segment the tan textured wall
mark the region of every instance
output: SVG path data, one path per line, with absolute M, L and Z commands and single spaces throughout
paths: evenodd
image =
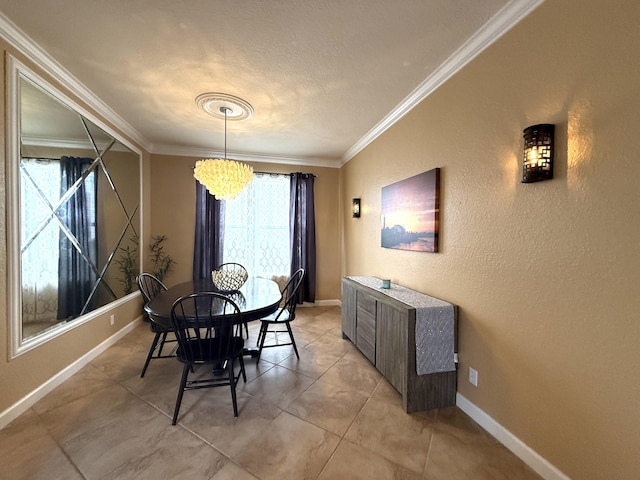
M 159 155 L 153 155 L 151 161 L 151 235 L 167 235 L 166 250 L 177 262 L 176 268 L 167 279 L 167 285 L 172 285 L 192 278 L 195 216 L 195 181 L 193 177 L 193 168 L 196 158 Z M 340 171 L 334 168 L 306 167 L 276 164 L 254 163 L 252 165 L 256 171 L 287 173 L 299 171 L 316 174 L 314 187 L 315 197 L 317 258 L 316 301 L 340 299 L 340 221 L 337 215 L 339 198 L 339 185 Z
M 10 361 L 10 347 L 8 338 L 7 297 L 7 225 L 6 208 L 7 204 L 6 191 L 6 163 L 12 159 L 6 159 L 6 143 L 5 114 L 0 119 L 0 144 L 0 200 L 6 214 L 0 217 L 0 295 L 2 306 L 0 310 L 0 414 L 39 387 L 53 376 L 94 348 L 131 322 L 141 314 L 141 302 L 137 296 L 123 305 L 112 309 L 84 324 Z M 9 51 L 29 65 L 29 61 L 18 54 L 4 42 L 0 40 L 0 51 L 4 52 Z M 0 108 L 4 111 L 5 95 L 0 97 Z M 0 85 L 5 91 L 5 76 L 0 77 Z M 115 315 L 115 326 L 110 326 L 110 314 Z M 148 160 L 146 156 L 143 165 L 147 165 Z M 32 64 L 33 71 L 40 72 Z
M 343 168 L 343 199 L 363 197 L 363 213 L 360 219 L 345 218 L 345 255 L 346 275 L 378 275 L 460 305 L 460 345 L 459 392 L 570 477 L 577 479 L 640 479 L 640 380 L 640 321 L 640 268 L 640 166 L 636 146 L 640 123 L 640 73 L 637 50 L 640 45 L 640 4 L 634 1 L 585 1 L 547 1 Z M 436 167 L 442 167 L 441 254 L 415 253 L 379 248 L 380 187 Z M 534 184 L 521 184 L 518 162 L 522 149 L 522 129 L 537 123 L 555 123 L 557 155 L 554 180 Z M 469 366 L 479 370 L 478 388 L 467 382 Z

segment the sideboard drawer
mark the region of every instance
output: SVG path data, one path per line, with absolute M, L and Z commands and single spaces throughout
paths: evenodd
M 357 293 L 357 309 L 364 313 L 368 313 L 372 318 L 375 317 L 376 311 L 376 300 L 371 296 L 363 292 L 359 291 Z
M 371 296 L 359 290 L 356 295 L 356 345 L 361 351 L 371 362 L 375 362 L 376 348 L 376 300 Z

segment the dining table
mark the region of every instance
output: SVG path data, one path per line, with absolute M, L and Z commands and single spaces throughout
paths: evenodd
M 269 279 L 257 277 L 249 277 L 245 283 L 237 290 L 231 291 L 220 291 L 213 283 L 211 279 L 202 279 L 183 282 L 175 285 L 160 293 L 144 306 L 144 309 L 149 316 L 150 320 L 165 328 L 172 328 L 171 313 L 173 305 L 180 297 L 194 293 L 213 292 L 220 293 L 230 298 L 240 309 L 242 322 L 248 322 L 258 320 L 276 311 L 280 304 L 282 296 L 277 283 Z M 244 354 L 257 357 L 257 348 L 246 347 Z

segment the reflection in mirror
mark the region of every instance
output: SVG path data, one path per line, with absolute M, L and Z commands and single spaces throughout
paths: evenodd
M 16 292 L 21 298 L 20 345 L 50 337 L 51 332 L 133 291 L 135 277 L 139 270 L 139 248 L 140 156 L 87 118 L 64 104 L 38 84 L 44 83 L 19 72 L 17 76 L 17 86 L 20 127 L 18 183 L 19 207 L 19 287 Z

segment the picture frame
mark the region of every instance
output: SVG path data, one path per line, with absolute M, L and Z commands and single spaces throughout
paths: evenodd
M 437 253 L 439 249 L 440 179 L 440 167 L 430 170 L 384 187 L 381 191 L 381 214 L 382 218 L 381 235 L 381 247 L 394 249 Z

